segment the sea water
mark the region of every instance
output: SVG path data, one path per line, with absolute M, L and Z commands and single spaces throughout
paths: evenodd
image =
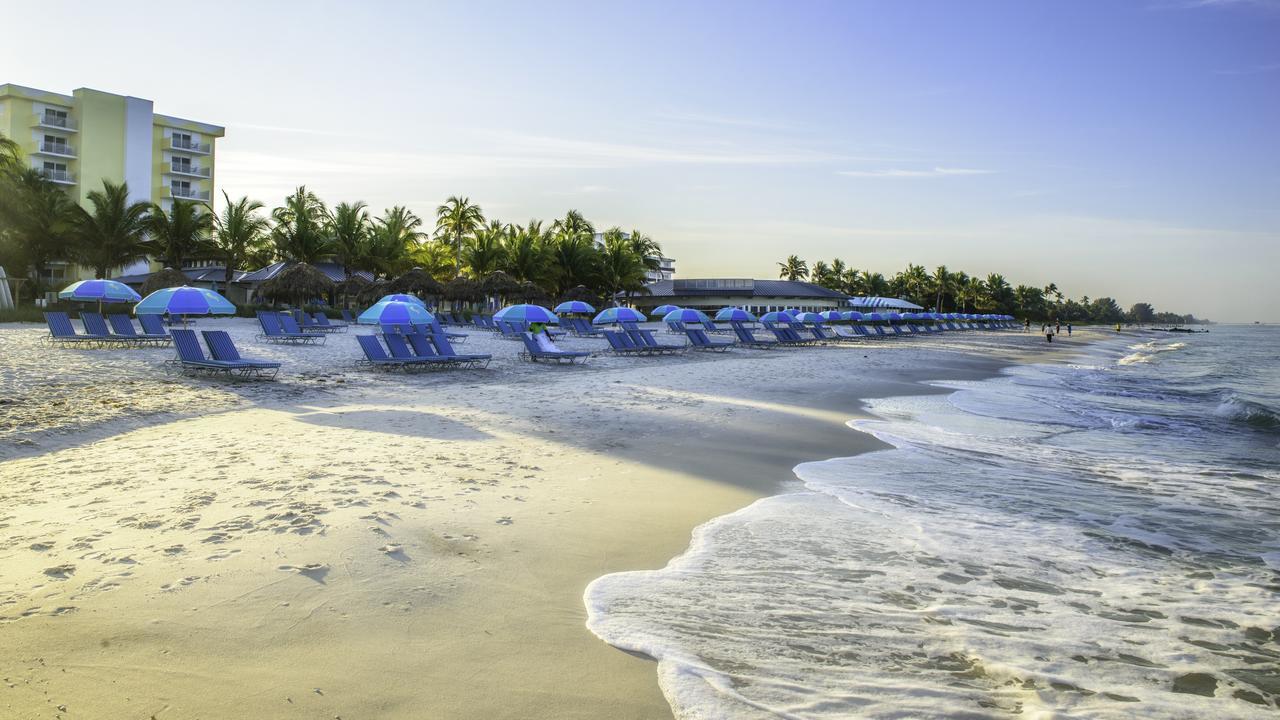
M 805 489 L 771 497 L 697 528 L 688 551 L 660 571 L 615 573 L 597 580 L 586 591 L 590 629 L 610 644 L 656 658 L 660 683 L 677 717 L 893 718 L 951 717 L 1224 718 L 1277 717 L 1280 685 L 1280 333 L 1275 328 L 1215 328 L 1211 334 L 1130 336 L 1097 344 L 1074 363 L 1017 366 L 994 380 L 948 384 L 953 393 L 880 400 L 869 406 L 876 419 L 849 423 L 893 445 L 893 449 L 799 465 L 795 470 Z

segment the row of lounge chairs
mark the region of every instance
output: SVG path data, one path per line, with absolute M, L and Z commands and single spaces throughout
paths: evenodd
M 486 354 L 460 354 L 455 351 L 445 333 L 425 333 L 416 331 L 408 333 L 394 332 L 382 332 L 382 343 L 376 335 L 357 335 L 357 340 L 365 356 L 365 360 L 357 361 L 358 365 L 387 370 L 399 370 L 410 371 L 461 367 L 481 369 L 487 367 L 493 356 Z
M 127 314 L 111 314 L 105 319 L 100 313 L 82 312 L 80 318 L 84 329 L 84 333 L 78 333 L 66 312 L 45 312 L 44 316 L 50 333 L 43 341 L 55 345 L 89 347 L 124 347 L 165 346 L 171 344 L 171 337 L 159 315 L 141 315 L 137 318 L 143 329 L 140 333 Z
M 242 357 L 227 332 L 219 330 L 206 330 L 201 333 L 210 352 L 205 355 L 194 330 L 175 328 L 171 332 L 177 357 L 167 363 L 185 372 L 199 374 L 221 375 L 243 379 L 250 378 L 273 379 L 281 366 L 279 362 L 260 360 Z

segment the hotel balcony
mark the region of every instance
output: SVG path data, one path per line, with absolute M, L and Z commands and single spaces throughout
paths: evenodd
M 211 151 L 211 146 L 208 144 L 203 144 L 192 141 L 186 141 L 171 137 L 171 149 L 197 154 L 208 155 Z
M 203 178 L 209 178 L 211 173 L 209 168 L 174 162 L 170 166 L 169 171 L 173 174 Z
M 168 190 L 170 198 L 184 200 L 207 201 L 210 199 L 210 192 L 192 188 L 170 187 Z
M 77 128 L 74 120 L 70 118 L 64 118 L 41 114 L 34 115 L 33 125 L 37 127 L 59 130 L 69 132 L 76 132 Z
M 74 177 L 70 172 L 66 171 L 51 170 L 45 169 L 37 169 L 38 172 L 47 180 L 56 184 L 68 185 L 72 185 L 76 184 Z
M 75 154 L 74 149 L 68 144 L 62 143 L 39 142 L 35 153 L 63 157 L 74 158 Z

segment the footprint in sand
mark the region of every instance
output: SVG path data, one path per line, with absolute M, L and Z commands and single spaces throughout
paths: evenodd
M 302 566 L 284 565 L 278 566 L 278 570 L 295 572 L 318 582 L 323 583 L 323 579 L 330 569 L 329 566 L 321 563 L 310 563 Z
M 513 524 L 512 518 L 508 516 L 504 516 L 496 520 L 496 524 L 503 525 L 509 525 Z
M 51 540 L 48 542 L 37 542 L 30 545 L 28 549 L 38 552 L 43 552 L 52 548 L 54 544 Z
M 75 573 L 76 567 L 71 564 L 64 564 L 44 569 L 43 573 L 50 577 L 58 579 L 66 579 Z

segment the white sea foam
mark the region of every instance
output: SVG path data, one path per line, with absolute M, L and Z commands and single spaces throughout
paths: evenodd
M 882 419 L 852 422 L 898 449 L 799 465 L 795 471 L 810 491 L 767 498 L 699 528 L 688 551 L 660 571 L 625 573 L 599 578 L 586 592 L 590 629 L 610 643 L 657 658 L 662 686 L 678 717 L 1071 717 L 1274 717 L 1275 700 L 1259 689 L 1258 668 L 1275 668 L 1279 654 L 1270 638 L 1277 619 L 1273 574 L 1280 560 L 1276 473 L 1236 473 L 1133 450 L 1148 432 L 1163 432 L 1165 419 L 1155 415 L 1125 421 L 1117 405 L 1098 405 L 1055 384 L 1056 369 L 1032 369 L 992 381 L 951 384 L 953 395 L 876 400 L 870 408 Z

